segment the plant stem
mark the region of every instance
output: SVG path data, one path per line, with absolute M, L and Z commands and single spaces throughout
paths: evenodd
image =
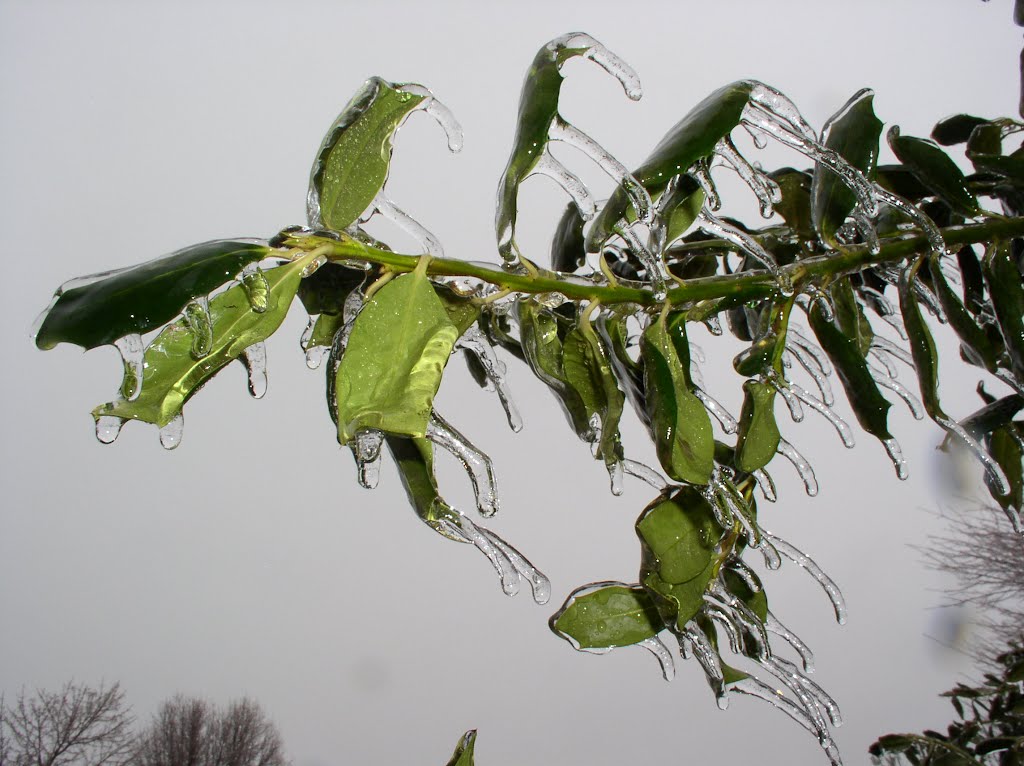
M 475 278 L 505 290 L 524 293 L 558 293 L 570 299 L 598 301 L 605 305 L 627 303 L 656 307 L 659 303 L 650 290 L 632 286 L 595 284 L 584 277 L 570 276 L 542 270 L 536 275 L 511 273 L 498 266 L 447 258 L 435 258 L 430 261 L 427 271 L 431 276 Z M 810 257 L 780 268 L 798 290 L 806 284 L 825 278 L 833 278 L 879 264 L 901 261 L 911 256 L 929 251 L 929 243 L 923 234 L 883 238 L 879 252 L 873 254 L 866 245 L 856 245 L 825 255 Z M 730 305 L 777 296 L 779 280 L 765 271 L 694 278 L 668 291 L 667 302 L 676 305 L 705 301 Z M 372 263 L 386 266 L 394 272 L 412 272 L 422 256 L 394 253 L 369 246 L 343 235 L 339 240 L 312 235 L 285 232 L 280 239 L 281 247 L 306 251 L 321 247 L 330 261 Z M 1024 236 L 1024 217 L 1005 218 L 999 217 L 978 223 L 947 227 L 941 231 L 946 244 L 953 249 L 966 245 Z M 722 241 L 718 247 L 735 251 L 734 245 Z M 711 314 L 723 307 L 708 307 Z M 711 243 L 703 242 L 702 247 L 711 247 Z

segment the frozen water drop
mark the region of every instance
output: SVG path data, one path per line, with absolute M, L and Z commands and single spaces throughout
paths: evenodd
M 668 648 L 658 636 L 652 636 L 641 641 L 637 645 L 651 652 L 657 659 L 660 665 L 664 680 L 670 682 L 675 679 L 675 666 L 672 655 Z
M 818 492 L 818 486 L 814 472 L 808 461 L 796 449 L 791 443 L 784 439 L 781 439 L 777 452 L 789 460 L 797 471 L 805 486 L 805 491 L 808 496 L 816 496 Z
M 743 123 L 743 126 L 751 138 L 756 148 L 762 150 L 766 148 L 767 144 L 767 136 L 759 129 L 747 123 Z
M 831 376 L 833 372 L 833 368 L 828 358 L 822 350 L 805 336 L 798 325 L 794 323 L 790 323 L 787 333 L 787 340 L 803 349 L 810 357 L 824 376 Z
M 312 260 L 303 268 L 300 276 L 302 279 L 306 279 L 314 274 L 324 265 L 328 262 L 326 255 L 320 254 Z
M 691 620 L 685 626 L 680 639 L 681 655 L 682 653 L 682 638 L 688 639 L 693 654 L 704 671 L 708 682 L 718 698 L 723 697 L 725 690 L 724 678 L 719 655 L 717 651 L 699 626 Z
M 114 416 L 104 416 L 102 415 L 96 418 L 95 425 L 95 432 L 97 440 L 104 444 L 111 444 L 116 440 L 125 421 L 124 419 Z
M 300 337 L 299 342 L 301 349 L 304 351 L 308 350 L 312 338 L 316 323 L 317 317 L 311 315 L 308 320 L 306 328 L 303 331 Z
M 136 401 L 141 392 L 144 370 L 144 348 L 141 334 L 133 333 L 115 340 L 113 344 L 120 353 L 123 362 L 124 374 L 120 394 L 129 401 Z
M 383 435 L 381 431 L 374 429 L 360 429 L 356 434 L 351 446 L 357 465 L 357 475 L 359 484 L 366 489 L 375 489 L 379 480 L 381 449 L 383 441 Z
M 493 516 L 497 512 L 499 504 L 492 462 L 489 457 L 474 446 L 459 432 L 435 412 L 430 415 L 425 436 L 431 441 L 457 458 L 467 472 L 474 490 L 478 512 L 485 517 Z
M 586 33 L 577 32 L 564 35 L 551 41 L 546 47 L 553 54 L 562 49 L 583 49 L 582 56 L 594 62 L 619 81 L 625 93 L 630 100 L 637 101 L 642 97 L 642 87 L 639 77 L 633 68 L 616 54 Z
M 191 353 L 195 358 L 200 359 L 208 355 L 212 349 L 213 341 L 213 329 L 208 297 L 203 296 L 190 301 L 185 307 L 183 317 L 185 324 L 193 335 L 193 339 Z
M 253 311 L 257 313 L 264 313 L 268 308 L 270 286 L 262 269 L 255 263 L 249 263 L 242 271 L 240 275 L 240 282 Z
M 307 349 L 305 356 L 307 368 L 312 369 L 318 369 L 321 365 L 323 361 L 328 355 L 330 351 L 330 347 L 324 346 L 317 346 Z
M 624 470 L 623 461 L 618 460 L 606 464 L 609 476 L 611 493 L 615 496 L 621 496 L 623 493 L 623 482 Z
M 711 315 L 704 320 L 704 323 L 710 334 L 717 337 L 723 335 L 723 330 L 720 319 L 718 315 Z
M 181 441 L 183 433 L 184 419 L 180 412 L 165 425 L 159 429 L 159 438 L 161 446 L 167 450 L 172 450 L 178 447 Z
M 247 371 L 248 390 L 252 398 L 261 399 L 266 393 L 268 384 L 267 371 L 267 357 L 266 344 L 260 341 L 245 348 L 240 358 Z
M 845 601 L 840 590 L 833 580 L 807 555 L 786 541 L 762 529 L 762 534 L 779 552 L 804 569 L 818 582 L 829 598 L 834 609 L 837 622 L 841 625 L 846 622 L 846 608 Z
M 697 161 L 687 170 L 687 174 L 691 176 L 697 182 L 705 196 L 705 206 L 714 212 L 718 211 L 721 207 L 721 199 L 710 173 L 710 168 L 706 159 L 702 158 Z

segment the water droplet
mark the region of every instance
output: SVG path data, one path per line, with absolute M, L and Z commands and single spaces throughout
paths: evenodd
M 330 351 L 330 347 L 324 346 L 317 346 L 307 349 L 305 355 L 307 368 L 312 369 L 318 369 L 321 365 L 323 361 L 328 355 Z
M 718 337 L 723 335 L 723 330 L 719 315 L 711 315 L 704 320 L 704 324 L 711 335 Z
M 136 401 L 142 390 L 144 367 L 144 348 L 141 335 L 137 333 L 132 333 L 114 341 L 114 345 L 120 353 L 123 362 L 124 374 L 120 392 L 123 397 L 129 401 Z
M 381 431 L 374 429 L 360 429 L 350 445 L 357 465 L 357 476 L 359 484 L 366 489 L 375 489 L 378 483 L 381 460 L 381 448 L 383 441 L 383 435 Z
M 116 440 L 125 421 L 124 419 L 113 416 L 98 416 L 95 421 L 95 432 L 97 440 L 104 444 L 111 444 Z
M 664 680 L 671 682 L 675 676 L 675 666 L 672 655 L 668 648 L 657 635 L 640 641 L 637 645 L 649 651 L 656 657 L 659 662 Z
M 846 622 L 846 610 L 845 601 L 837 585 L 811 558 L 789 543 L 763 529 L 762 534 L 779 552 L 804 569 L 815 579 L 826 593 L 830 600 L 834 609 L 837 622 L 841 625 Z
M 478 512 L 485 517 L 493 516 L 498 510 L 499 503 L 492 463 L 489 457 L 478 449 L 461 434 L 435 412 L 430 415 L 425 436 L 432 442 L 457 458 L 467 472 L 474 490 Z
M 184 323 L 193 335 L 193 340 L 191 352 L 195 358 L 200 359 L 208 355 L 212 349 L 213 341 L 213 329 L 208 297 L 203 296 L 190 301 L 185 307 L 183 317 Z
M 270 286 L 262 269 L 255 263 L 249 263 L 242 271 L 240 275 L 240 282 L 253 311 L 257 313 L 264 313 L 268 308 Z
M 816 496 L 818 492 L 818 486 L 814 472 L 808 461 L 801 455 L 791 443 L 784 439 L 781 439 L 777 452 L 787 458 L 794 466 L 803 482 L 805 487 L 805 491 L 808 496 Z
M 184 419 L 182 413 L 179 412 L 175 417 L 164 426 L 159 429 L 159 438 L 161 446 L 167 450 L 172 450 L 178 447 L 181 441 L 183 433 Z

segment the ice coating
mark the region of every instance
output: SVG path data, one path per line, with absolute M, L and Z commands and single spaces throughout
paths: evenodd
M 754 643 L 757 657 L 759 661 L 764 661 L 772 657 L 772 653 L 767 633 L 763 624 L 754 612 L 741 600 L 724 588 L 720 581 L 716 580 L 711 583 L 710 592 L 704 594 L 704 599 L 706 603 L 719 605 Z
M 752 190 L 759 202 L 762 218 L 770 218 L 774 212 L 773 205 L 780 203 L 782 199 L 781 190 L 778 184 L 764 173 L 753 166 L 739 152 L 728 135 L 719 140 L 714 149 L 715 153 L 734 169 L 746 185 Z
M 884 367 L 885 376 L 891 379 L 897 379 L 899 374 L 894 362 L 890 360 L 888 356 L 876 349 L 872 348 L 867 354 Z M 869 363 L 873 376 L 881 376 L 881 371 L 876 369 Z
M 820 585 L 831 601 L 837 621 L 840 625 L 845 624 L 846 618 L 846 608 L 845 601 L 840 590 L 833 580 L 808 556 L 794 546 L 762 528 L 762 534 L 781 554 L 801 567 L 811 575 Z
M 822 687 L 809 678 L 793 663 L 785 658 L 776 657 L 772 659 L 774 665 L 772 669 L 778 676 L 777 669 L 785 672 L 793 681 L 801 686 L 806 691 L 813 701 L 815 707 L 826 715 L 833 726 L 840 727 L 843 722 L 841 712 L 837 703 Z
M 144 368 L 144 345 L 140 334 L 133 333 L 115 340 L 113 344 L 120 354 L 122 359 L 124 370 L 124 376 L 121 388 L 121 394 L 129 401 L 135 401 L 141 393 Z
M 504 541 L 501 537 L 486 528 L 478 527 L 481 533 L 490 540 L 512 565 L 515 570 L 520 576 L 525 578 L 530 585 L 534 601 L 539 605 L 547 604 L 551 595 L 551 587 L 550 580 L 517 550 Z
M 253 311 L 257 313 L 263 313 L 267 311 L 270 288 L 264 273 L 257 263 L 250 263 L 244 267 L 239 276 L 240 283 Z
M 923 406 L 920 401 L 913 393 L 892 377 L 883 374 L 872 366 L 869 365 L 869 371 L 875 381 L 881 386 L 895 393 L 904 400 L 911 412 L 913 417 L 917 420 L 922 420 L 924 416 Z
M 119 417 L 111 416 L 98 416 L 95 421 L 95 433 L 97 440 L 104 444 L 111 444 L 116 440 L 125 421 Z
M 706 409 L 719 423 L 726 434 L 733 434 L 737 432 L 739 425 L 737 420 L 716 400 L 699 387 L 694 387 L 693 393 Z
M 619 462 L 624 473 L 644 481 L 659 491 L 664 491 L 670 486 L 668 481 L 659 472 L 643 463 L 629 459 L 624 459 Z
M 184 421 L 183 415 L 179 412 L 173 419 L 164 426 L 159 429 L 159 438 L 161 446 L 168 451 L 177 448 L 181 441 L 183 433 Z
M 580 178 L 567 169 L 563 164 L 546 152 L 540 156 L 535 165 L 533 172 L 550 178 L 560 185 L 565 192 L 571 197 L 578 210 L 581 217 L 585 220 L 591 220 L 596 212 L 596 203 L 590 192 Z
M 664 680 L 671 682 L 675 677 L 675 665 L 671 652 L 661 639 L 657 636 L 653 636 L 640 641 L 637 645 L 651 652 L 657 659 L 660 665 Z
M 777 501 L 777 494 L 775 485 L 771 476 L 764 468 L 753 471 L 752 475 L 761 490 L 762 494 L 767 501 L 773 503 Z
M 1019 395 L 1024 396 L 1024 385 L 1020 382 L 1007 370 L 999 369 L 994 374 L 994 376 L 1014 390 Z
M 805 415 L 800 401 L 791 389 L 791 385 L 785 379 L 774 373 L 767 376 L 767 381 L 783 398 L 791 415 L 791 419 L 795 422 L 803 422 Z
M 814 362 L 823 375 L 827 376 L 831 376 L 833 372 L 833 368 L 829 359 L 819 347 L 804 335 L 799 325 L 792 322 L 788 325 L 787 334 L 787 344 L 799 346 L 802 349 L 814 360 Z
M 852 211 L 851 216 L 856 230 L 867 245 L 872 254 L 879 254 L 881 247 L 880 241 L 872 220 L 862 210 L 859 206 Z
M 422 101 L 417 105 L 417 109 L 424 112 L 434 119 L 445 132 L 449 149 L 452 153 L 458 153 L 463 148 L 464 138 L 463 129 L 448 107 L 438 100 L 429 89 L 421 85 L 413 83 L 397 85 L 395 90 L 423 97 Z
M 876 335 L 872 339 L 871 345 L 873 350 L 875 349 L 888 354 L 903 362 L 912 369 L 916 369 L 911 354 L 906 350 L 884 337 Z
M 941 256 L 947 253 L 946 244 L 938 227 L 931 218 L 924 213 L 916 206 L 899 196 L 881 187 L 875 186 L 875 193 L 879 200 L 885 204 L 898 210 L 917 224 L 925 235 L 932 250 Z
M 476 324 L 470 326 L 456 342 L 454 347 L 465 349 L 473 354 L 479 362 L 489 382 L 493 385 L 505 412 L 509 426 L 514 433 L 523 429 L 523 420 L 514 402 L 506 379 L 507 371 L 506 365 L 499 359 L 492 344 Z
M 301 278 L 304 279 L 309 277 L 316 273 L 320 268 L 328 262 L 326 255 L 320 254 L 311 260 L 303 269 L 301 273 Z
M 519 592 L 521 578 L 518 572 L 502 551 L 498 549 L 487 535 L 463 514 L 457 512 L 457 521 L 442 519 L 437 523 L 443 533 L 454 538 L 473 544 L 478 550 L 486 556 L 499 575 L 503 592 L 507 595 L 514 596 Z
M 766 630 L 777 635 L 787 642 L 798 653 L 805 673 L 814 673 L 814 658 L 813 653 L 803 640 L 777 619 L 773 613 L 769 610 L 766 617 L 765 626 Z
M 680 639 L 680 653 L 684 656 L 682 646 L 682 638 L 688 640 L 693 655 L 701 666 L 706 676 L 708 682 L 715 694 L 720 708 L 725 709 L 728 705 L 727 693 L 719 655 L 701 628 L 691 620 L 685 626 Z
M 777 118 L 785 121 L 792 130 L 805 137 L 814 139 L 816 135 L 814 130 L 802 115 L 794 103 L 780 91 L 773 87 L 762 82 L 752 81 L 752 86 L 749 97 L 751 102 L 764 109 Z
M 822 714 L 815 697 L 803 682 L 804 677 L 795 666 L 786 667 L 784 663 L 773 657 L 761 662 L 762 667 L 770 671 L 792 692 L 800 707 L 811 721 L 820 745 L 825 748 L 831 741 L 831 736 L 828 730 L 828 726 Z
M 705 206 L 709 209 L 714 212 L 718 211 L 721 207 L 721 199 L 710 173 L 710 167 L 706 158 L 700 158 L 687 170 L 687 174 L 694 178 L 700 187 L 705 197 Z
M 795 397 L 827 419 L 836 430 L 846 448 L 852 448 L 856 445 L 852 429 L 840 416 L 827 406 L 797 384 L 789 383 L 789 389 Z
M 606 463 L 606 468 L 609 474 L 610 492 L 617 497 L 623 495 L 623 489 L 624 467 L 621 460 L 611 461 Z
M 615 229 L 618 234 L 623 237 L 636 257 L 642 262 L 652 283 L 653 296 L 656 301 L 663 301 L 667 296 L 666 281 L 671 278 L 663 259 L 649 250 L 641 241 L 631 226 L 620 226 Z
M 780 270 L 773 256 L 766 250 L 752 237 L 740 229 L 729 224 L 713 215 L 707 201 L 695 221 L 696 226 L 708 234 L 726 240 L 758 262 L 780 283 L 780 290 L 787 295 L 792 293 L 792 286 L 787 278 Z
M 213 331 L 208 296 L 202 296 L 191 301 L 184 307 L 183 320 L 193 335 L 192 354 L 195 358 L 200 359 L 208 355 L 212 349 L 213 339 Z
M 767 137 L 764 132 L 753 126 L 746 123 L 742 123 L 744 128 L 750 137 L 757 149 L 762 150 L 766 148 L 768 141 Z
M 242 354 L 239 358 L 246 368 L 248 391 L 253 398 L 260 399 L 266 394 L 268 384 L 267 369 L 267 352 L 265 342 L 261 341 L 251 345 L 244 349 Z
M 366 489 L 375 489 L 378 483 L 380 466 L 381 450 L 383 442 L 383 435 L 381 431 L 374 429 L 360 429 L 350 445 L 357 465 L 357 478 L 360 485 Z
M 547 44 L 547 49 L 553 53 L 563 49 L 585 49 L 582 54 L 583 58 L 590 60 L 597 64 L 620 82 L 626 95 L 630 100 L 637 101 L 642 97 L 642 87 L 639 77 L 633 68 L 622 59 L 588 34 L 579 32 L 559 36 Z
M 823 373 L 818 365 L 801 345 L 786 340 L 786 352 L 796 359 L 803 368 L 813 379 L 822 397 L 822 402 L 829 407 L 834 404 L 834 395 L 828 377 Z
M 958 423 L 950 419 L 938 416 L 934 421 L 942 428 L 959 439 L 970 453 L 984 466 L 988 478 L 999 494 L 1008 494 L 1010 490 L 1008 482 L 1002 469 L 991 457 L 976 439 L 972 436 Z M 1019 519 L 1012 518 L 1015 533 L 1021 531 Z
M 716 314 L 707 317 L 704 321 L 704 323 L 710 334 L 717 337 L 723 335 L 723 330 L 719 316 Z
M 489 457 L 479 450 L 462 435 L 435 412 L 430 415 L 425 435 L 432 442 L 457 458 L 467 472 L 473 486 L 478 513 L 485 517 L 493 516 L 497 512 L 499 504 L 492 462 Z
M 402 229 L 419 242 L 425 254 L 440 258 L 444 257 L 443 247 L 435 235 L 398 207 L 387 197 L 382 189 L 377 193 L 368 210 L 375 211 Z
M 861 296 L 867 299 L 874 305 L 877 311 L 881 316 L 892 315 L 896 314 L 896 309 L 891 301 L 881 292 L 869 286 L 861 286 L 860 290 Z
M 817 495 L 818 491 L 818 486 L 814 472 L 808 461 L 796 449 L 791 443 L 781 438 L 777 452 L 788 459 L 797 471 L 804 484 L 807 495 L 812 497 Z

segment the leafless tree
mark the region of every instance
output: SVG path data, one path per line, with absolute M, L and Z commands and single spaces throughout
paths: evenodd
M 226 710 L 220 711 L 205 700 L 178 695 L 163 704 L 148 729 L 140 735 L 135 766 L 286 766 L 282 740 L 276 727 L 254 700 L 244 699 L 231 703 Z
M 22 690 L 10 706 L 0 699 L 0 765 L 9 766 L 124 766 L 130 759 L 134 749 L 132 727 L 134 719 L 124 702 L 124 695 L 118 684 L 94 688 L 68 681 L 59 691 L 53 692 L 39 689 L 32 693 Z

